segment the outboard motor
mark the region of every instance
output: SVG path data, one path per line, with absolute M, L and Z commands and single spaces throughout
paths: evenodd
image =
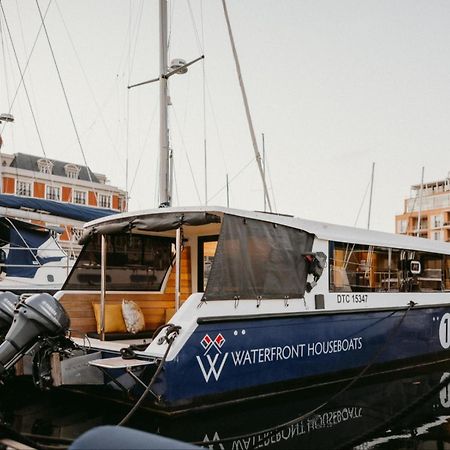
M 3 341 L 3 338 L 13 322 L 14 310 L 16 306 L 19 301 L 19 296 L 10 292 L 0 292 L 0 342 Z
M 70 326 L 70 320 L 66 312 L 60 303 L 52 296 L 46 293 L 32 295 L 18 305 L 14 312 L 14 319 L 11 327 L 5 337 L 4 341 L 0 346 L 0 375 L 10 368 L 36 343 L 39 337 L 49 336 L 50 337 L 64 335 Z

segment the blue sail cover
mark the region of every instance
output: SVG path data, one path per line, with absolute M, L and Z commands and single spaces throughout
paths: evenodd
M 0 207 L 19 209 L 26 208 L 27 210 L 42 211 L 58 216 L 80 221 L 85 222 L 118 213 L 114 210 L 77 205 L 50 200 L 22 197 L 6 194 L 0 194 Z
M 40 265 L 53 261 L 59 261 L 64 255 L 43 258 L 37 256 L 38 248 L 47 241 L 52 236 L 48 230 L 44 231 L 25 226 L 21 228 L 18 221 L 13 222 L 16 227 L 10 226 L 10 248 L 5 262 L 6 266 L 5 271 L 8 276 L 31 278 L 35 276 L 36 272 Z

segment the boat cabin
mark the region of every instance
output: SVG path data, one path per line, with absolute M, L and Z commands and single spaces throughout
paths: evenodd
M 108 339 L 131 337 L 120 320 L 116 323 L 110 316 L 119 311 L 124 300 L 131 300 L 139 306 L 144 317 L 146 337 L 161 326 L 169 322 L 174 314 L 193 293 L 197 305 L 212 303 L 221 305 L 204 313 L 219 315 L 310 312 L 327 309 L 383 307 L 397 301 L 404 306 L 405 298 L 380 295 L 388 293 L 397 294 L 413 292 L 432 293 L 450 291 L 450 244 L 301 220 L 288 216 L 220 208 L 205 207 L 201 208 L 166 208 L 138 213 L 128 213 L 91 222 L 85 226 L 84 247 L 62 290 L 57 297 L 70 315 L 73 337 L 87 336 Z M 363 293 L 350 301 L 347 293 Z M 369 302 L 366 293 L 380 294 Z

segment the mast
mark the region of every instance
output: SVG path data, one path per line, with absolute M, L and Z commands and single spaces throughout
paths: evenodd
M 265 176 L 260 153 L 258 147 L 251 117 L 250 110 L 243 80 L 236 48 L 232 31 L 231 25 L 225 0 L 222 0 L 223 7 L 228 31 L 233 54 L 241 92 L 250 133 L 255 155 L 255 157 L 263 185 L 264 195 L 267 201 L 267 205 L 270 212 L 272 212 L 272 208 Z
M 167 73 L 168 65 L 167 61 L 168 45 L 167 5 L 167 0 L 160 0 L 159 14 L 160 42 L 160 76 L 159 80 L 160 96 L 160 153 L 159 188 L 159 202 L 160 206 L 171 206 L 170 168 L 169 140 L 168 121 L 168 82 Z
M 423 192 L 424 178 L 424 166 L 422 167 L 421 178 L 421 182 L 419 196 L 419 203 L 418 218 L 417 225 L 416 236 L 420 237 L 421 223 L 422 203 Z

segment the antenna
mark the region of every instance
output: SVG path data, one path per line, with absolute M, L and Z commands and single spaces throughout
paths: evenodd
M 368 218 L 367 228 L 369 231 L 370 227 L 371 213 L 372 204 L 373 190 L 374 178 L 375 162 L 373 162 L 372 165 L 371 184 L 369 201 Z
M 419 197 L 419 201 L 418 218 L 416 234 L 416 236 L 420 236 L 421 221 L 422 203 L 423 190 L 424 178 L 424 165 L 422 168 L 421 179 L 421 181 Z

